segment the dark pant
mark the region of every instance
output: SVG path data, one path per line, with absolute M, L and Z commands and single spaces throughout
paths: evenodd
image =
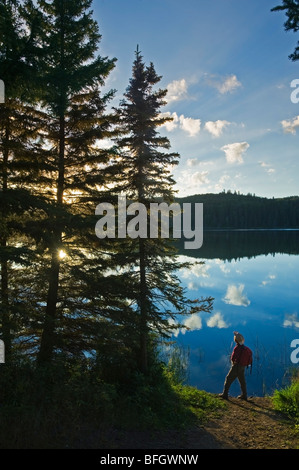
M 224 389 L 223 394 L 228 396 L 228 392 L 231 385 L 237 378 L 239 381 L 243 397 L 247 399 L 247 392 L 245 376 L 245 366 L 242 366 L 238 364 L 233 364 L 229 372 L 226 377 L 224 384 Z

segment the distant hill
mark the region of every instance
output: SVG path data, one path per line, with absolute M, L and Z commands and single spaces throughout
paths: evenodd
M 295 196 L 282 198 L 274 198 L 270 199 L 249 194 L 243 195 L 229 191 L 216 194 L 199 194 L 177 199 L 175 200 L 181 204 L 186 203 L 203 203 L 204 213 L 204 230 L 221 229 L 278 229 L 295 228 L 299 229 L 299 196 Z

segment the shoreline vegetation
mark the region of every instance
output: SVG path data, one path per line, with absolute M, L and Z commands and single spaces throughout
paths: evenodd
M 134 442 L 129 440 L 129 436 L 147 436 L 148 442 L 144 441 L 145 448 L 150 444 L 153 434 L 162 433 L 165 437 L 168 432 L 178 435 L 190 433 L 192 428 L 196 427 L 204 430 L 211 420 L 215 420 L 215 427 L 227 419 L 227 411 L 239 401 L 232 397 L 227 401 L 221 399 L 216 395 L 185 384 L 182 378 L 182 365 L 175 353 L 167 364 L 155 360 L 148 375 L 122 376 L 118 383 L 100 379 L 97 366 L 92 360 L 68 361 L 64 358 L 49 367 L 37 368 L 33 363 L 21 361 L 11 364 L 9 368 L 3 365 L 1 377 L 0 408 L 0 449 L 42 448 L 46 449 L 61 448 L 77 449 L 82 448 L 115 449 L 124 447 L 126 441 L 129 448 L 136 448 Z M 248 401 L 248 420 L 255 411 L 249 407 L 266 403 L 278 424 L 283 422 L 294 438 L 298 437 L 299 427 L 299 376 L 294 374 L 290 385 L 280 390 L 275 391 L 272 397 L 251 397 Z M 236 406 L 234 413 L 245 412 L 244 407 Z

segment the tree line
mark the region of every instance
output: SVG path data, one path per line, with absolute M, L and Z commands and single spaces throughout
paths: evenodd
M 240 194 L 229 191 L 218 194 L 201 194 L 177 199 L 181 204 L 186 203 L 203 203 L 203 230 L 217 229 L 299 229 L 299 196 L 279 198 L 271 198 L 259 197 L 251 194 L 245 195 Z
M 95 234 L 95 207 L 102 201 L 115 204 L 120 192 L 148 207 L 153 200 L 172 202 L 174 181 L 169 168 L 178 164 L 179 155 L 170 151 L 170 141 L 159 134 L 158 129 L 168 119 L 161 116 L 160 108 L 164 105 L 167 91 L 157 88 L 160 78 L 153 64 L 146 65 L 137 46 L 130 82 L 118 107 L 111 109 L 110 103 L 115 94 L 114 90 L 103 93 L 104 82 L 116 65 L 116 58 L 101 57 L 98 52 L 101 37 L 97 23 L 93 17 L 91 0 L 8 1 L 0 0 L 0 78 L 5 82 L 5 103 L 0 104 L 0 195 L 1 199 L 0 220 L 1 287 L 0 308 L 1 337 L 5 344 L 7 363 L 15 357 L 29 357 L 39 367 L 54 363 L 57 358 L 93 357 L 102 376 L 112 375 L 115 367 L 115 377 L 134 369 L 147 375 L 157 338 L 169 337 L 179 315 L 187 315 L 201 310 L 212 311 L 212 299 L 188 300 L 176 274 L 180 264 L 170 241 L 163 239 L 124 238 L 120 239 L 98 239 Z M 112 141 L 109 148 L 102 143 Z

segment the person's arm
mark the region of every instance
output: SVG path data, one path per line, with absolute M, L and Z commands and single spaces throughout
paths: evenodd
M 235 346 L 232 353 L 231 358 L 231 362 L 234 364 L 236 360 L 236 350 L 237 346 Z

